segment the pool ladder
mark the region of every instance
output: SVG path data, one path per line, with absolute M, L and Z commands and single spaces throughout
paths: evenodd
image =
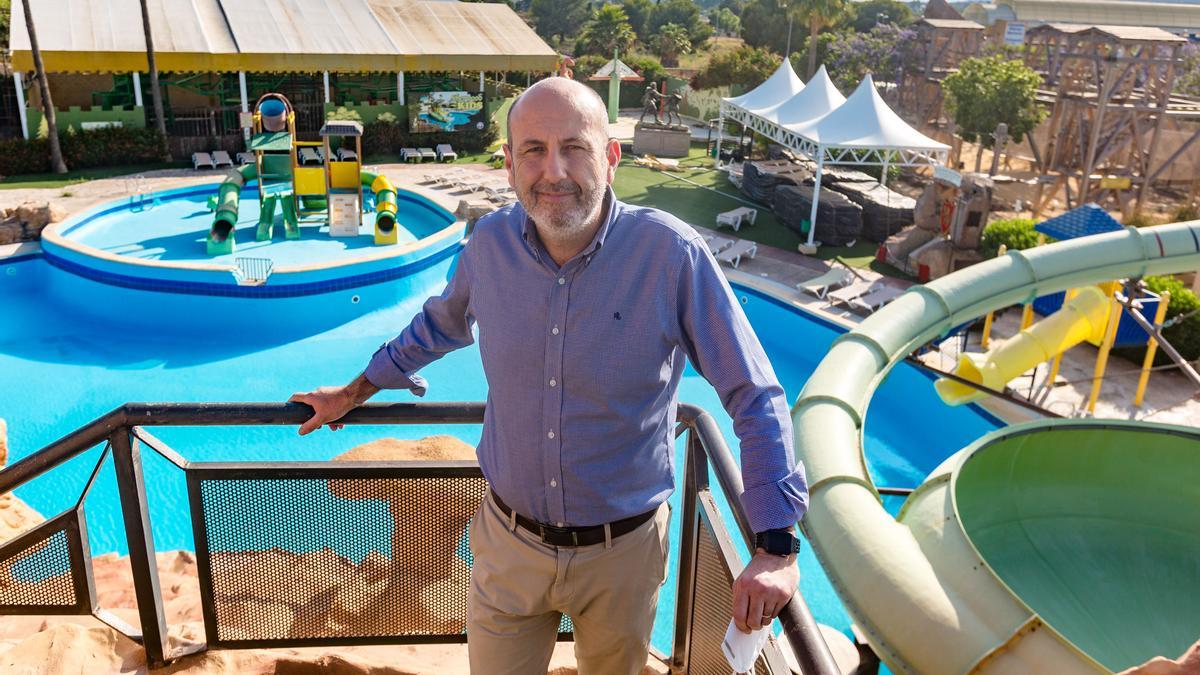
M 149 187 L 143 174 L 137 174 L 125 179 L 125 191 L 131 193 L 130 198 L 130 206 L 131 210 L 137 212 L 156 207 L 160 204 L 160 199 L 156 196 L 151 197 Z

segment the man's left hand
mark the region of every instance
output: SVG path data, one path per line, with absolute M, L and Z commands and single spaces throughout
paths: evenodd
M 770 623 L 791 598 L 799 583 L 799 572 L 795 555 L 781 556 L 768 553 L 760 548 L 733 584 L 733 619 L 738 629 L 744 633 L 748 633 Z

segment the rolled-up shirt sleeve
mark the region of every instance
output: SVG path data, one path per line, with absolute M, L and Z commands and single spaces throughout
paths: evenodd
M 677 313 L 680 331 L 679 342 L 696 370 L 714 386 L 725 409 L 733 419 L 735 433 L 739 440 L 744 489 L 740 500 L 755 532 L 792 527 L 803 517 L 808 505 L 808 490 L 803 466 L 796 463 L 792 452 L 793 434 L 789 407 L 784 392 L 760 343 L 713 257 L 698 240 L 688 246 L 677 276 Z
M 423 396 L 427 390 L 426 381 L 415 372 L 452 351 L 472 344 L 474 319 L 470 303 L 471 273 L 471 246 L 469 241 L 458 258 L 457 265 L 445 289 L 440 295 L 429 298 L 407 327 L 395 338 L 382 345 L 371 358 L 363 374 L 371 384 L 382 389 L 408 389 L 418 396 Z

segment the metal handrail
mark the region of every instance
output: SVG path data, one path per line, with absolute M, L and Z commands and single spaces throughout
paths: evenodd
M 300 425 L 314 414 L 308 405 L 287 403 L 127 403 L 79 428 L 0 471 L 0 494 L 5 494 L 106 441 L 111 443 L 120 491 L 125 528 L 130 541 L 130 556 L 142 625 L 142 640 L 152 666 L 183 654 L 167 654 L 166 629 L 158 585 L 139 452 L 130 441 L 131 437 L 186 470 L 190 463 L 140 426 L 201 426 Z M 754 533 L 738 498 L 743 490 L 741 474 L 713 417 L 695 405 L 679 404 L 676 436 L 691 430 L 689 449 L 694 441 L 709 460 L 747 546 L 753 551 Z M 471 424 L 483 421 L 484 403 L 423 403 L 368 403 L 346 414 L 339 422 L 350 425 L 419 424 Z M 832 675 L 840 672 L 798 588 L 778 616 L 800 666 L 806 674 Z M 685 500 L 694 498 L 696 483 L 690 474 L 685 479 Z

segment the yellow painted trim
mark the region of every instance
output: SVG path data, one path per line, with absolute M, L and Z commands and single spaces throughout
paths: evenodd
M 382 54 L 292 54 L 157 52 L 156 59 L 159 71 L 196 72 L 314 72 L 327 71 L 340 73 L 449 71 L 456 70 L 478 71 L 519 70 L 552 71 L 556 67 L 557 55 L 551 54 L 544 55 Z M 80 72 L 145 72 L 148 68 L 145 52 L 112 52 L 44 51 L 42 55 L 45 68 L 49 73 Z M 12 68 L 16 71 L 34 70 L 31 51 L 19 50 L 12 53 Z

